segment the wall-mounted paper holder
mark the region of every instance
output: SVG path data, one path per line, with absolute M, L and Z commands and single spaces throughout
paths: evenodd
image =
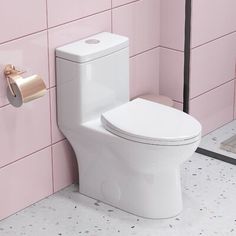
M 22 104 L 33 100 L 38 98 L 42 96 L 46 93 L 46 86 L 42 78 L 38 75 L 34 75 L 26 77 L 22 77 L 21 75 L 27 71 L 18 70 L 14 65 L 9 64 L 5 66 L 4 73 L 8 86 L 7 96 L 9 101 L 12 105 L 16 107 L 20 107 Z

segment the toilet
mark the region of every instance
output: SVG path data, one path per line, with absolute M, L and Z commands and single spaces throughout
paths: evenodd
M 58 123 L 59 127 L 74 149 L 78 163 L 79 171 L 79 189 L 80 193 L 141 217 L 156 219 L 173 217 L 180 213 L 183 207 L 180 178 L 180 165 L 192 155 L 200 143 L 201 135 L 201 126 L 199 122 L 189 115 L 171 107 L 141 98 L 129 101 L 129 40 L 125 37 L 106 32 L 104 32 L 85 39 L 57 48 L 56 53 L 57 101 Z

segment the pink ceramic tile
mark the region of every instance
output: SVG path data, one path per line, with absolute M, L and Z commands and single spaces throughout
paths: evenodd
M 191 98 L 192 98 L 226 82 L 233 79 L 235 76 L 236 54 L 236 33 L 234 33 L 204 45 L 196 48 L 191 51 L 191 59 L 190 82 L 191 87 L 190 90 L 190 94 Z
M 229 0 L 225 1 L 221 0 L 199 0 L 197 1 L 193 1 L 192 6 L 192 47 L 194 47 L 221 36 L 227 34 L 236 30 L 236 16 L 235 12 L 236 6 L 236 0 Z
M 131 58 L 130 59 L 130 97 L 133 98 L 143 94 L 147 94 L 149 93 L 154 94 L 158 94 L 159 90 L 159 49 L 154 49 L 149 51 Z
M 73 183 L 78 182 L 78 166 L 76 158 L 73 150 L 68 141 L 64 140 L 54 145 L 53 146 L 52 151 L 53 149 L 53 166 L 54 186 L 54 190 L 55 192 Z
M 167 96 L 174 100 L 179 102 L 183 102 L 183 82 L 184 60 L 184 53 L 177 51 L 172 50 L 163 48 L 161 48 L 160 51 L 160 82 L 160 94 L 166 95 Z
M 141 0 L 135 2 L 131 4 L 126 5 L 113 9 L 112 13 L 113 23 L 113 32 L 119 34 L 129 37 L 130 41 L 130 54 L 131 56 L 144 51 L 155 47 L 160 45 L 160 0 L 152 0 L 144 1 L 146 0 Z
M 50 148 L 46 148 L 46 149 L 31 155 L 21 160 L 0 169 L 0 186 L 1 190 L 0 199 L 0 220 L 30 205 L 34 203 L 47 196 L 52 194 L 52 169 L 51 152 Z
M 111 0 L 85 0 L 87 1 L 81 0 L 49 0 L 47 1 L 48 7 L 48 23 L 49 27 L 50 27 L 61 24 L 87 16 L 99 12 L 106 10 L 111 8 Z
M 39 74 L 43 78 L 47 85 L 49 85 L 48 74 L 48 58 L 47 39 L 47 35 L 46 31 L 39 33 L 16 40 L 0 45 L 0 71 L 3 71 L 5 64 L 13 64 L 17 67 L 23 70 L 28 71 L 21 76 L 25 76 L 35 74 Z M 6 95 L 6 82 L 2 72 L 1 74 L 0 75 L 1 84 L 0 82 L 0 107 L 8 103 Z
M 49 52 L 50 74 L 50 87 L 55 86 L 55 48 L 80 39 L 100 32 L 107 31 L 111 32 L 111 15 L 110 10 L 109 12 L 105 12 L 98 14 L 70 23 L 54 28 L 49 30 Z
M 57 124 L 57 116 L 56 99 L 56 89 L 55 87 L 50 89 L 51 109 L 51 121 L 52 137 L 52 143 L 54 143 L 59 141 L 65 138 L 61 132 L 60 131 Z
M 190 114 L 197 118 L 201 123 L 203 127 L 203 135 L 208 133 L 233 120 L 234 90 L 234 81 L 225 84 L 190 101 Z
M 112 0 L 112 7 L 115 7 L 130 3 L 138 0 Z
M 162 0 L 161 3 L 161 46 L 163 46 L 175 49 L 182 50 L 183 52 L 184 48 L 185 26 L 185 0 L 180 0 L 176 1 L 170 0 Z
M 0 43 L 25 35 L 45 29 L 46 29 L 46 1 L 44 0 L 30 1 L 32 0 L 23 0 L 19 1 L 11 0 L 1 0 L 1 14 L 0 27 L 1 31 L 0 38 Z
M 50 126 L 49 97 L 48 92 L 45 96 L 38 99 L 25 104 L 21 108 L 16 108 L 10 105 L 0 108 L 0 142 L 1 150 L 0 167 L 5 165 L 16 160 L 36 151 L 50 145 Z
M 235 93 L 234 98 L 234 119 L 236 119 L 236 78 L 234 81 L 234 95 Z
M 178 102 L 174 101 L 174 108 L 178 109 L 179 110 L 183 111 L 183 103 Z

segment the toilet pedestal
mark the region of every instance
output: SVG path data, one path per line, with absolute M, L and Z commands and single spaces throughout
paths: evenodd
M 190 144 L 185 146 L 172 146 L 168 150 L 164 147 L 150 145 L 149 149 L 145 148 L 145 145 L 137 142 L 132 142 L 111 134 L 102 128 L 97 121 L 88 129 L 80 131 L 79 146 L 75 151 L 76 155 L 79 159 L 80 187 L 80 193 L 98 200 L 128 212 L 145 218 L 158 219 L 174 217 L 182 211 L 182 196 L 181 189 L 180 172 L 179 168 L 182 162 L 186 160 L 191 154 L 193 149 L 197 147 L 198 143 L 194 145 Z M 74 136 L 73 140 L 77 140 Z

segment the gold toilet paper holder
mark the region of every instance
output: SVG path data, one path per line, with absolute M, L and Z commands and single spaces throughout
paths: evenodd
M 6 78 L 9 89 L 12 95 L 12 96 L 16 97 L 16 95 L 12 87 L 11 83 L 17 79 L 18 78 L 22 78 L 19 76 L 27 71 L 25 71 L 17 70 L 14 65 L 9 64 L 5 66 L 4 70 L 4 74 Z
M 46 85 L 43 79 L 38 75 L 37 74 L 26 77 L 22 77 L 21 75 L 27 71 L 18 70 L 14 65 L 10 64 L 9 64 L 5 66 L 4 70 L 4 74 L 8 85 L 7 96 L 10 103 L 11 104 L 16 107 L 19 107 L 25 103 L 29 102 L 45 95 L 47 90 Z

